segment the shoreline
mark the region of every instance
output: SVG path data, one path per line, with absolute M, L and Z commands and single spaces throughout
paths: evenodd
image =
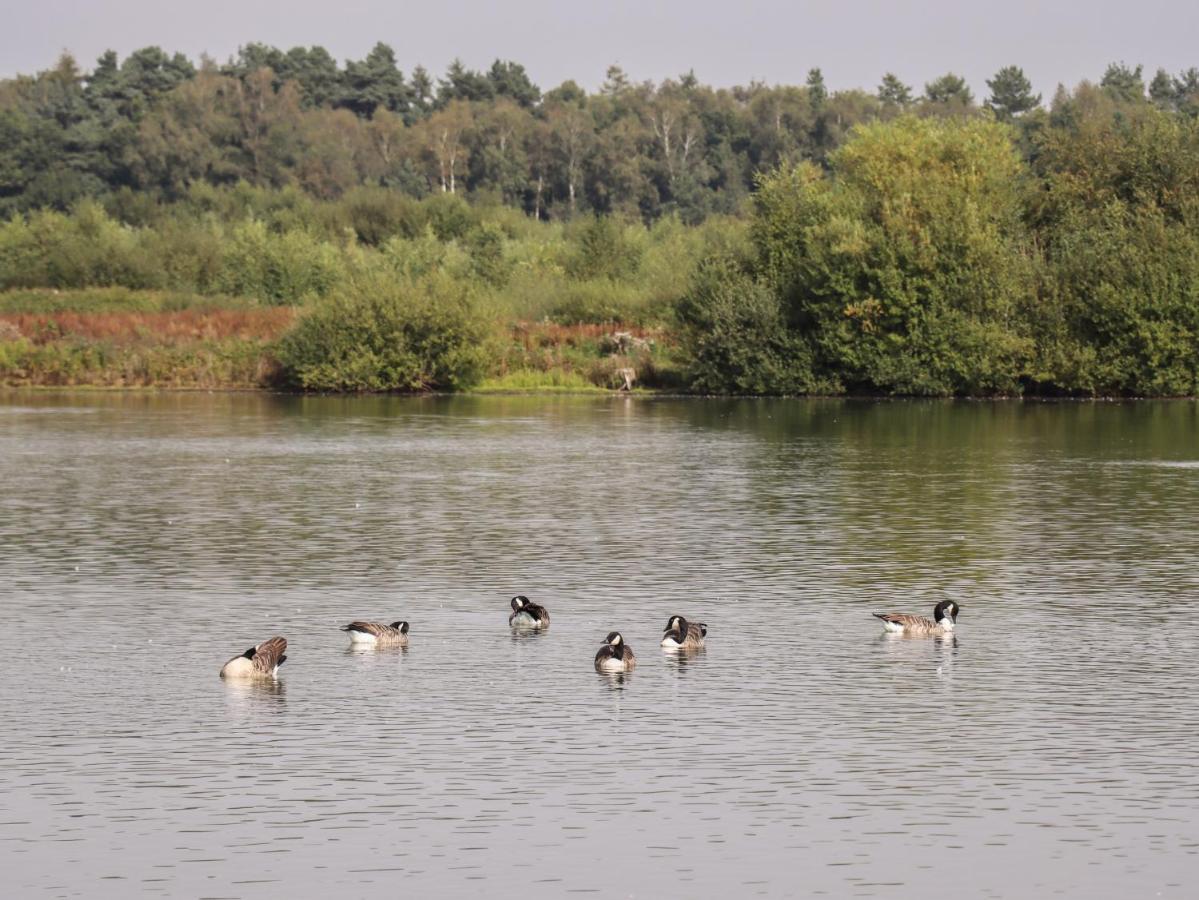
M 460 391 L 398 392 L 322 392 L 255 386 L 97 385 L 11 384 L 0 382 L 0 398 L 10 394 L 28 393 L 42 395 L 57 393 L 104 394 L 196 394 L 255 395 L 298 398 L 377 399 L 427 399 L 505 397 L 548 397 L 704 400 L 797 400 L 807 401 L 979 403 L 1092 404 L 1199 402 L 1199 395 L 1153 397 L 1149 396 L 1052 396 L 1030 395 L 978 396 L 943 396 L 860 394 L 719 394 L 689 393 L 664 389 L 638 388 L 628 391 L 596 387 L 592 388 L 478 389 Z

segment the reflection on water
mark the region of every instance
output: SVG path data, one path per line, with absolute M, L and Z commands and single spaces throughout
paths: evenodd
M 423 399 L 44 393 L 0 395 L 0 575 L 7 617 L 0 635 L 0 865 L 11 896 L 394 896 L 398 883 L 415 896 L 813 896 L 1189 896 L 1199 861 L 1199 789 L 1194 748 L 1199 567 L 1199 417 L 1194 403 L 1062 404 L 467 397 Z M 288 659 L 275 682 L 220 681 L 219 666 L 239 649 L 278 633 L 288 638 Z M 410 648 L 351 648 L 338 628 L 367 610 L 390 610 L 413 623 Z M 872 611 L 928 613 L 947 596 L 964 605 L 954 636 L 885 635 Z M 661 623 L 681 608 L 710 627 L 702 652 L 662 652 Z M 596 674 L 594 650 L 617 629 L 639 655 L 633 674 Z M 520 592 L 549 607 L 555 625 L 545 632 L 508 629 L 509 599 Z
M 685 672 L 689 667 L 701 660 L 706 653 L 706 647 L 677 648 L 662 648 L 661 651 L 668 668 L 672 668 L 681 673 Z
M 406 654 L 409 648 L 408 644 L 385 643 L 381 644 L 357 643 L 350 643 L 345 649 L 345 653 L 352 655 L 386 655 L 390 654 L 401 655 Z
M 618 692 L 624 689 L 626 685 L 631 682 L 635 674 L 635 670 L 623 672 L 603 671 L 597 669 L 596 673 L 599 678 L 601 683 L 613 690 Z
M 255 712 L 268 710 L 285 701 L 286 681 L 275 679 L 221 679 L 230 707 L 243 711 Z

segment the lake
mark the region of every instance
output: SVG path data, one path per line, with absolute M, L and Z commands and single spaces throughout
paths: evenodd
M 1191 401 L 1148 403 L 895 402 L 568 397 L 310 398 L 264 395 L 0 392 L 0 728 L 0 868 L 11 897 L 517 896 L 686 897 L 1188 897 L 1199 874 L 1199 405 Z M 945 597 L 962 604 L 956 636 L 945 639 L 885 636 L 871 612 L 930 612 Z M 216 676 L 224 661 L 276 633 L 290 641 L 276 683 L 226 684 Z M 353 619 L 411 622 L 409 649 L 354 653 L 338 627 Z M 705 652 L 672 657 L 657 647 L 668 616 L 708 623 Z M 640 661 L 627 677 L 597 675 L 591 660 L 608 631 L 620 630 Z M 553 620 L 548 632 L 513 636 L 506 621 L 516 593 L 546 605 Z

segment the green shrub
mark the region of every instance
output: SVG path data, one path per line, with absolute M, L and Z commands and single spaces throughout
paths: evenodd
M 0 230 L 0 288 L 25 287 L 45 287 L 66 288 L 119 285 L 135 288 L 162 287 L 162 275 L 154 270 L 153 262 L 140 252 L 135 231 L 117 223 L 92 201 L 82 201 L 70 215 L 48 211 L 33 213 L 28 220 L 13 217 Z
M 455 242 L 444 242 L 438 239 L 430 227 L 426 227 L 424 232 L 411 240 L 396 236 L 388 240 L 381 249 L 380 259 L 384 267 L 390 270 L 393 274 L 406 279 L 418 279 L 437 272 L 465 280 L 469 277 L 473 267 L 471 257 Z M 373 261 L 368 257 L 364 265 L 369 268 Z
M 1033 323 L 1038 339 L 1038 360 L 1034 376 L 1037 389 L 1096 395 L 1166 396 L 1199 393 L 1199 122 L 1179 119 L 1146 106 L 1135 116 L 1122 116 L 1102 105 L 1096 109 L 1076 108 L 1070 127 L 1041 137 L 1037 165 L 1046 188 L 1031 211 L 1046 258 L 1041 301 L 1034 311 Z
M 400 280 L 377 272 L 352 278 L 327 297 L 315 303 L 280 342 L 277 353 L 286 384 L 308 391 L 399 391 L 458 390 L 474 384 L 480 376 L 483 361 L 480 347 L 484 330 L 465 291 L 448 279 L 433 277 L 417 281 Z
M 358 240 L 369 246 L 380 246 L 392 237 L 399 236 L 410 238 L 420 234 L 424 227 L 425 219 L 419 203 L 396 191 L 383 188 L 358 187 L 350 191 L 331 207 L 337 212 L 336 220 L 353 230 Z
M 1034 351 L 1026 312 L 1036 292 L 1036 254 L 1022 219 L 1026 172 L 1006 127 L 984 120 L 903 119 L 862 127 L 831 159 L 831 177 L 807 163 L 766 177 L 757 196 L 753 235 L 758 254 L 758 272 L 780 301 L 784 318 L 811 348 L 816 375 L 841 380 L 851 389 L 925 395 L 1017 393 Z
M 470 233 L 466 241 L 467 250 L 470 256 L 472 271 L 475 277 L 484 283 L 496 287 L 501 287 L 508 281 L 512 268 L 505 255 L 506 235 L 500 227 L 489 223 L 485 223 Z
M 307 297 L 320 297 L 329 292 L 342 276 L 343 269 L 337 248 L 320 241 L 303 231 L 293 231 L 277 234 L 270 232 L 262 221 L 250 220 L 236 227 L 226 240 L 221 272 L 217 284 L 223 293 L 256 297 L 268 303 L 295 304 Z
M 823 390 L 829 393 L 836 385 L 821 385 L 813 375 L 811 350 L 803 338 L 790 328 L 778 297 L 765 284 L 749 276 L 735 260 L 715 257 L 699 269 L 690 291 L 677 310 L 686 361 L 684 377 L 691 390 L 702 393 L 739 394 L 809 393 Z
M 635 274 L 640 266 L 643 248 L 631 238 L 626 229 L 616 219 L 606 216 L 596 216 L 587 220 L 577 232 L 576 245 L 566 262 L 565 269 L 572 277 L 581 280 L 604 278 L 615 280 L 626 279 Z
M 582 281 L 563 280 L 556 285 L 555 295 L 548 304 L 545 313 L 547 319 L 562 324 L 599 324 L 613 322 L 644 324 L 653 317 L 643 306 L 644 294 L 636 286 L 624 284 L 605 279 Z
M 477 222 L 476 216 L 466 201 L 455 194 L 441 193 L 432 195 L 424 200 L 421 207 L 425 218 L 424 224 L 430 226 L 439 239 L 446 241 L 463 238 Z

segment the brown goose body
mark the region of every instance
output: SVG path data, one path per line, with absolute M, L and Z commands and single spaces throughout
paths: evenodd
M 594 663 L 597 672 L 629 672 L 636 666 L 636 661 L 633 651 L 624 641 L 621 635 L 617 632 L 612 632 L 596 654 Z
M 668 649 L 697 649 L 703 647 L 708 627 L 703 623 L 692 623 L 680 616 L 672 616 L 668 622 L 661 643 L 662 647 Z
M 550 621 L 548 612 L 543 606 L 533 603 L 526 597 L 522 595 L 512 598 L 511 604 L 513 612 L 509 615 L 509 626 L 516 628 L 525 628 L 540 629 L 549 627 Z
M 251 648 L 244 653 L 228 661 L 220 670 L 220 677 L 228 678 L 271 679 L 275 677 L 278 669 L 287 658 L 285 653 L 287 646 L 287 640 L 277 635 Z
M 351 643 L 356 644 L 384 645 L 393 646 L 407 646 L 409 625 L 406 621 L 398 621 L 389 625 L 380 623 L 360 621 L 354 621 L 340 629 L 348 633 Z
M 932 619 L 922 616 L 908 614 L 876 613 L 872 614 L 882 621 L 886 632 L 913 635 L 944 635 L 953 633 L 960 605 L 953 601 L 943 601 L 937 605 Z

